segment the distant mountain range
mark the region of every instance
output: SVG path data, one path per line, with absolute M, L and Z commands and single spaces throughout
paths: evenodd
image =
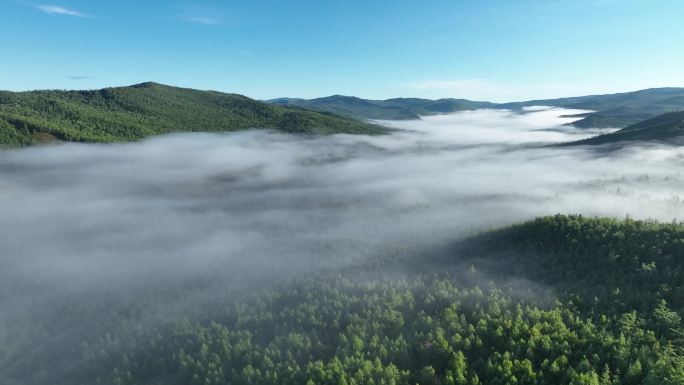
M 581 115 L 582 119 L 572 124 L 578 127 L 627 127 L 621 131 L 581 142 L 585 145 L 627 140 L 661 140 L 682 135 L 680 113 L 670 113 L 684 110 L 684 88 L 659 88 L 626 93 L 507 103 L 496 103 L 458 99 L 437 99 L 399 98 L 383 100 L 371 100 L 339 95 L 309 100 L 303 99 L 283 98 L 261 102 L 241 95 L 168 86 L 150 82 L 130 86 L 83 91 L 61 91 L 57 90 L 18 92 L 0 91 L 0 147 L 19 147 L 52 140 L 91 142 L 124 142 L 172 132 L 193 132 L 197 131 L 220 132 L 255 128 L 279 130 L 284 132 L 322 134 L 348 133 L 353 134 L 380 134 L 389 130 L 364 120 L 414 119 L 426 115 L 444 114 L 459 111 L 486 108 L 502 108 L 522 111 L 525 106 L 543 105 L 596 111 Z
M 415 119 L 422 115 L 429 115 L 449 113 L 464 110 L 484 108 L 498 108 L 518 110 L 528 106 L 542 105 L 591 110 L 595 112 L 581 115 L 582 119 L 572 124 L 581 128 L 621 128 L 669 112 L 684 110 L 684 88 L 657 88 L 616 94 L 583 96 L 566 98 L 537 100 L 509 103 L 496 103 L 458 99 L 443 99 L 435 100 L 411 98 L 405 98 L 381 100 L 370 100 L 338 95 L 315 99 L 299 99 L 285 98 L 269 100 L 268 103 L 286 106 L 295 106 L 329 112 L 361 119 Z
M 459 111 L 486 108 L 496 108 L 496 104 L 488 102 L 473 101 L 462 99 L 440 99 L 436 100 L 413 98 L 398 98 L 383 100 L 369 100 L 351 96 L 333 95 L 333 96 L 311 99 L 284 98 L 268 100 L 268 103 L 284 106 L 293 106 L 328 112 L 360 119 L 395 120 L 418 119 L 420 116 L 451 113 Z
M 667 113 L 630 126 L 610 134 L 602 135 L 580 141 L 566 144 L 568 145 L 596 145 L 623 142 L 644 141 L 669 141 L 676 137 L 684 135 L 684 111 Z
M 130 86 L 87 91 L 42 91 L 16 92 L 0 91 L 0 147 L 19 147 L 53 139 L 88 142 L 118 142 L 135 140 L 164 133 L 199 131 L 220 132 L 255 128 L 272 129 L 289 132 L 325 134 L 340 133 L 363 134 L 376 134 L 386 132 L 385 128 L 351 118 L 293 107 L 285 107 L 264 103 L 240 95 L 173 87 L 150 82 Z

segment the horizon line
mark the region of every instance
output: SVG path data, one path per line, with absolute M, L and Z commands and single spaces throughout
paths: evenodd
M 579 95 L 563 96 L 556 96 L 548 98 L 536 98 L 530 99 L 495 102 L 489 100 L 471 99 L 456 96 L 435 98 L 431 98 L 408 96 L 398 96 L 386 98 L 370 98 L 353 95 L 348 95 L 337 93 L 310 98 L 286 96 L 262 99 L 250 97 L 246 94 L 238 92 L 214 89 L 207 89 L 197 88 L 179 85 L 172 85 L 155 81 L 143 81 L 138 83 L 92 88 L 54 88 L 14 89 L 0 90 L 0 92 L 29 92 L 52 91 L 93 91 L 112 88 L 122 88 L 138 86 L 148 84 L 159 85 L 169 87 L 202 91 L 207 92 L 216 92 L 241 95 L 254 100 L 265 102 L 269 101 L 286 99 L 303 100 L 313 100 L 334 97 L 347 97 L 375 101 L 382 101 L 396 99 L 409 99 L 432 100 L 432 101 L 454 99 L 466 100 L 476 102 L 485 102 L 495 104 L 507 104 L 540 101 L 597 96 L 615 95 L 639 92 L 641 91 L 671 89 L 684 89 L 684 86 L 679 87 L 675 86 L 649 87 L 616 92 L 592 93 Z M 92 78 L 88 77 L 89 80 L 94 80 L 99 78 Z

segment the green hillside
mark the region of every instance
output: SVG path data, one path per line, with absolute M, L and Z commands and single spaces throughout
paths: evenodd
M 569 143 L 569 145 L 595 145 L 621 142 L 642 141 L 670 141 L 674 138 L 684 135 L 684 111 L 668 113 L 659 116 L 630 126 L 610 134 L 602 135 L 577 142 Z
M 383 119 L 392 120 L 415 119 L 427 115 L 443 114 L 466 110 L 494 107 L 494 103 L 471 101 L 463 99 L 444 99 L 434 100 L 414 98 L 399 98 L 383 100 L 369 100 L 350 96 L 336 95 L 332 96 L 308 100 L 304 99 L 283 98 L 270 100 L 268 103 L 285 106 L 295 106 L 323 111 L 361 119 Z
M 322 384 L 435 385 L 439 384 L 488 385 L 526 384 L 553 385 L 681 385 L 684 381 L 684 224 L 626 220 L 599 219 L 557 215 L 481 235 L 425 255 L 395 255 L 265 288 L 234 302 L 215 299 L 222 294 L 217 285 L 187 285 L 177 290 L 149 290 L 130 297 L 137 302 L 124 304 L 93 293 L 52 302 L 36 310 L 35 318 L 14 320 L 0 337 L 0 373 L 8 384 L 187 384 L 302 385 Z M 145 322 L 151 304 L 168 304 L 185 299 L 194 308 L 180 308 L 181 315 L 167 315 L 162 322 Z M 75 330 L 70 333 L 54 333 L 67 325 Z
M 339 133 L 374 134 L 384 132 L 381 127 L 342 117 L 294 108 L 274 106 L 238 95 L 173 87 L 152 83 L 145 83 L 132 86 L 88 91 L 60 91 L 0 92 L 0 146 L 11 147 L 27 145 L 52 137 L 66 141 L 101 142 L 116 142 L 136 140 L 154 135 L 176 132 L 197 131 L 220 132 L 256 128 L 274 129 L 289 132 L 325 134 Z

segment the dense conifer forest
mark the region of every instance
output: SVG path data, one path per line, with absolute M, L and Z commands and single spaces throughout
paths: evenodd
M 557 215 L 459 240 L 424 255 L 399 254 L 273 283 L 268 287 L 234 297 L 219 276 L 136 294 L 131 301 L 114 300 L 106 293 L 67 296 L 30 312 L 36 318 L 8 319 L 0 343 L 0 376 L 4 384 L 335 384 L 422 384 L 475 384 L 671 385 L 684 383 L 684 330 L 681 320 L 684 310 L 684 224 Z M 154 303 L 184 303 L 155 321 L 145 317 Z

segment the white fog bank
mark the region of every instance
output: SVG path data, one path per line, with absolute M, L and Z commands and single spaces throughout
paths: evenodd
M 429 117 L 415 121 L 383 122 L 400 130 L 390 135 L 373 137 L 357 136 L 301 137 L 261 131 L 226 134 L 183 134 L 153 138 L 139 143 L 104 145 L 72 144 L 0 152 L 0 286 L 75 287 L 162 281 L 218 268 L 235 272 L 244 277 L 261 277 L 312 266 L 311 261 L 350 260 L 406 247 L 455 239 L 465 233 L 554 213 L 574 213 L 615 217 L 653 218 L 665 221 L 684 217 L 684 175 L 684 147 L 638 145 L 610 151 L 586 147 L 560 148 L 537 145 L 580 139 L 596 134 L 563 125 L 574 119 L 561 117 L 581 112 L 554 108 L 538 108 L 521 114 L 508 111 L 484 110 Z

